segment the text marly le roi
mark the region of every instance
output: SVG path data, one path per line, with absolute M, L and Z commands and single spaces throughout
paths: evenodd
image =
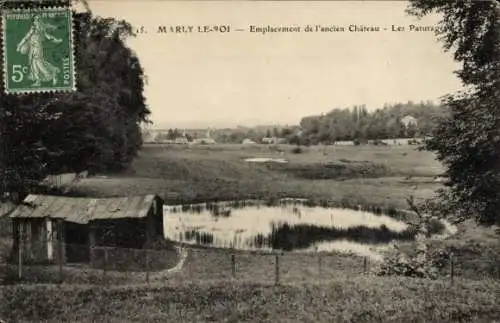
M 157 33 L 173 33 L 177 34 L 188 33 L 209 33 L 213 32 L 226 33 L 231 31 L 230 26 L 228 25 L 200 25 L 196 26 L 190 25 L 160 25 L 157 29 Z M 144 32 L 144 27 L 140 26 L 142 27 L 137 31 L 140 33 Z

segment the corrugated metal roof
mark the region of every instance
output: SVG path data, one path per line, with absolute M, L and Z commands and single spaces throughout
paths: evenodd
M 57 218 L 61 218 L 67 221 L 85 224 L 91 220 L 106 219 L 133 218 L 141 218 L 146 216 L 152 205 L 155 195 L 151 195 L 113 198 L 91 198 L 69 197 L 30 194 L 24 200 L 25 204 L 19 206 L 10 215 L 11 218 L 40 218 L 44 217 Z

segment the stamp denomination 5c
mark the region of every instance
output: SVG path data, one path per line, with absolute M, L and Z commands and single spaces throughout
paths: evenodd
M 4 71 L 3 70 L 5 92 L 11 94 L 18 94 L 44 92 L 70 92 L 76 90 L 75 65 L 74 54 L 72 13 L 69 8 L 40 8 L 34 9 L 2 10 L 3 61 Z

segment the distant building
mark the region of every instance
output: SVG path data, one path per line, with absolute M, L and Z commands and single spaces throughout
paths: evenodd
M 279 144 L 286 143 L 286 138 L 270 137 L 265 137 L 261 140 L 263 144 Z
M 245 139 L 242 141 L 242 144 L 256 144 L 256 142 L 251 139 L 247 139 L 249 138 Z
M 179 137 L 178 137 L 173 140 L 173 143 L 176 144 L 188 144 L 189 142 L 189 140 L 185 137 L 181 137 L 183 136 Z
M 412 116 L 411 115 L 407 115 L 401 119 L 401 122 L 405 127 L 406 128 L 410 126 L 412 123 L 415 127 L 418 123 L 418 120 Z
M 44 193 L 56 191 L 63 192 L 69 191 L 72 186 L 80 180 L 88 176 L 88 171 L 84 171 L 80 173 L 69 173 L 51 174 L 47 176 L 42 180 L 34 185 L 32 193 Z

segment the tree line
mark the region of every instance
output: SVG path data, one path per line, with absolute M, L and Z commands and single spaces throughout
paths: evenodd
M 218 143 L 238 144 L 242 143 L 246 138 L 254 141 L 257 143 L 261 143 L 264 138 L 272 138 L 272 137 L 289 139 L 293 135 L 297 133 L 299 128 L 298 126 L 259 126 L 255 127 L 240 127 L 233 129 L 229 128 L 223 129 L 212 129 L 210 136 L 213 139 Z M 153 138 L 151 131 L 144 130 L 144 136 L 146 140 L 161 142 L 167 140 L 173 140 L 184 137 L 190 142 L 197 139 L 201 139 L 207 136 L 207 129 L 189 129 L 181 130 L 177 128 L 171 128 L 160 132 Z
M 437 125 L 439 119 L 446 115 L 446 107 L 429 101 L 416 103 L 410 101 L 405 103 L 386 104 L 384 107 L 371 112 L 363 105 L 340 109 L 334 109 L 325 114 L 305 117 L 300 121 L 300 125 L 292 126 L 270 126 L 240 127 L 233 129 L 215 129 L 211 135 L 218 143 L 241 143 L 247 138 L 259 143 L 265 138 L 275 137 L 284 139 L 288 143 L 301 145 L 332 144 L 338 141 L 355 141 L 362 142 L 368 140 L 403 138 L 427 137 L 432 136 L 433 132 Z M 156 137 L 157 141 L 168 140 L 174 140 L 184 135 L 188 141 L 204 137 L 207 131 L 188 130 L 184 131 L 175 128 L 159 133 Z M 406 115 L 415 118 L 416 123 L 404 124 L 403 119 Z
M 300 123 L 302 131 L 300 138 L 301 143 L 314 144 L 322 143 L 327 144 L 331 144 L 337 141 L 356 140 L 360 141 L 367 140 L 402 138 L 409 138 L 431 136 L 437 125 L 438 119 L 446 114 L 445 108 L 432 102 L 425 102 L 415 103 L 410 101 L 405 103 L 387 104 L 382 108 L 369 112 L 364 105 L 340 109 L 334 109 L 325 114 L 317 116 L 308 116 L 303 118 Z M 402 121 L 405 116 L 410 116 L 416 119 L 416 123 L 410 123 L 405 126 Z
M 127 22 L 109 18 L 96 17 L 89 11 L 87 5 L 87 12 L 74 13 L 74 37 L 77 85 L 77 91 L 70 93 L 48 93 L 17 95 L 7 95 L 1 90 L 0 95 L 0 162 L 1 192 L 26 192 L 35 183 L 50 173 L 90 171 L 95 172 L 118 171 L 126 167 L 134 157 L 142 144 L 141 123 L 147 122 L 150 112 L 145 103 L 143 92 L 145 81 L 145 75 L 137 56 L 125 43 L 126 38 L 134 36 L 131 25 Z M 71 5 L 69 0 L 32 2 L 12 1 L 4 3 L 0 10 L 12 8 L 23 8 L 60 5 Z

